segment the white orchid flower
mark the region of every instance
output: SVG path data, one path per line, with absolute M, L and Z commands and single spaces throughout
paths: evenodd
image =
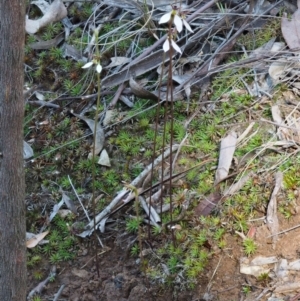
M 102 70 L 102 66 L 101 65 L 98 61 L 94 60 L 91 60 L 93 61 L 87 63 L 83 66 L 81 67 L 84 69 L 90 68 L 91 66 L 96 65 L 96 71 L 100 74 Z
M 180 32 L 181 32 L 183 27 L 182 22 L 182 21 L 179 16 L 178 16 L 176 11 L 171 11 L 171 12 L 168 13 L 163 15 L 159 21 L 159 24 L 167 23 L 171 20 L 172 16 L 172 14 L 174 14 L 174 21 L 173 21 L 177 31 Z M 175 12 L 175 15 L 174 13 Z
M 102 67 L 99 62 L 96 66 L 96 71 L 99 73 L 101 73 L 102 69 Z
M 183 28 L 183 24 L 185 26 L 187 30 L 193 33 L 193 31 L 190 26 L 185 19 L 177 14 L 177 11 L 174 10 L 170 12 L 165 14 L 160 18 L 159 23 L 160 24 L 167 23 L 171 20 L 172 16 L 173 13 L 174 17 L 173 21 L 176 28 L 177 32 L 181 32 Z
M 86 63 L 84 66 L 81 67 L 84 69 L 89 68 L 94 64 L 92 60 L 91 62 Z
M 187 21 L 183 18 L 181 19 L 183 23 L 183 24 L 186 28 L 186 29 L 192 33 L 193 33 L 193 31 Z
M 168 38 L 167 38 L 163 45 L 163 48 L 164 52 L 168 52 L 170 49 L 170 42 Z M 182 54 L 180 47 L 177 45 L 173 39 L 171 39 L 171 45 L 175 51 L 176 51 L 181 54 Z
M 170 21 L 172 13 L 172 11 L 170 12 L 165 14 L 160 18 L 159 23 L 160 24 L 166 23 Z

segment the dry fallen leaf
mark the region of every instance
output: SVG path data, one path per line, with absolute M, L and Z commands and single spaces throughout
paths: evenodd
M 288 19 L 287 14 L 283 12 L 283 15 L 281 23 L 281 28 L 283 36 L 286 42 L 290 49 L 297 48 L 299 48 L 300 46 L 300 1 L 298 0 L 297 3 L 298 8 L 294 13 L 290 19 Z
M 108 153 L 107 152 L 105 149 L 103 149 L 100 155 L 100 157 L 98 161 L 98 164 L 104 166 L 111 167 L 111 165 Z
M 96 133 L 95 144 L 96 142 L 95 149 L 95 155 L 97 155 L 100 153 L 103 148 L 105 137 L 104 131 L 100 124 L 101 123 L 97 123 L 96 129 Z M 84 117 L 84 116 L 73 113 L 73 115 L 86 122 L 90 129 L 93 133 L 95 135 L 94 131 L 95 129 L 95 121 L 91 119 Z M 91 151 L 88 156 L 89 159 L 92 158 L 92 151 Z
M 194 211 L 196 216 L 206 216 L 210 214 L 213 209 L 215 209 L 216 206 L 221 199 L 222 197 L 220 193 L 216 192 L 212 193 L 209 196 L 202 200 L 201 201 L 197 206 Z
M 105 68 L 110 68 L 118 66 L 123 65 L 130 62 L 130 58 L 124 57 L 111 57 L 111 63 Z
M 29 248 L 33 248 L 37 245 L 38 245 L 40 241 L 42 241 L 45 236 L 50 232 L 48 231 L 44 231 L 46 232 L 43 232 L 39 234 L 35 235 L 28 240 L 26 242 L 26 247 Z
M 23 153 L 24 159 L 28 159 L 34 156 L 34 154 L 33 150 L 29 144 L 25 141 L 23 141 Z

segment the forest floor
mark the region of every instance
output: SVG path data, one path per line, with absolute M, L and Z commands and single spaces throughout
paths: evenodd
M 181 18 L 185 12 L 193 33 L 187 30 L 175 39 L 184 54 L 164 54 L 162 47 L 167 26 L 158 22 L 163 14 L 170 11 L 169 1 L 153 1 L 153 6 L 133 1 L 103 1 L 63 2 L 55 0 L 52 4 L 41 0 L 28 2 L 28 17 L 42 26 L 38 31 L 27 24 L 25 55 L 25 136 L 27 232 L 37 236 L 28 242 L 28 300 L 111 301 L 174 300 L 209 301 L 300 300 L 299 255 L 300 218 L 299 97 L 298 53 L 289 49 L 300 47 L 300 40 L 287 38 L 298 36 L 298 12 L 296 4 L 282 1 L 257 2 L 249 15 L 246 2 L 224 1 L 218 5 L 211 1 L 195 1 L 174 10 Z M 89 226 L 94 217 L 104 212 L 97 229 Z M 92 41 L 96 27 L 99 31 L 97 47 L 101 55 L 101 61 Z M 174 103 L 167 97 L 171 75 L 174 92 Z M 91 154 L 93 143 L 97 144 L 96 161 Z M 99 63 L 102 67 L 100 82 L 96 68 Z M 40 22 L 46 15 L 51 22 L 47 25 Z M 94 62 L 90 69 L 81 68 L 89 61 Z M 95 115 L 98 119 L 96 139 L 94 133 Z M 159 45 L 155 36 L 162 39 Z M 153 211 L 150 215 L 149 202 Z

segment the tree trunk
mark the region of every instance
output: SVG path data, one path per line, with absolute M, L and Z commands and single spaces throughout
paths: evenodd
M 23 153 L 23 120 L 24 110 L 23 87 L 23 60 L 25 29 L 25 0 L 0 0 L 0 301 L 26 301 L 26 270 L 25 223 L 25 208 L 24 199 L 25 189 L 23 164 L 24 166 Z

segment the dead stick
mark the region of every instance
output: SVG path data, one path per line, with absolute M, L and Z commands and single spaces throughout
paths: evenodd
M 119 87 L 113 99 L 109 105 L 110 108 L 113 108 L 116 104 L 119 98 L 125 87 L 124 83 L 122 83 Z
M 54 298 L 53 301 L 57 301 L 61 294 L 65 286 L 64 284 L 62 285 L 61 286 L 57 293 L 56 293 Z

